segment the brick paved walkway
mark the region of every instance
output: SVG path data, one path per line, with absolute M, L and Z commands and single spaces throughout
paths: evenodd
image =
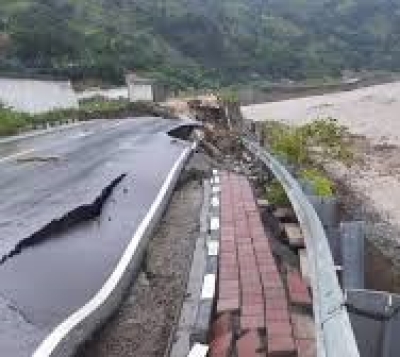
M 232 173 L 222 172 L 221 177 L 221 233 L 219 267 L 217 291 L 217 316 L 212 329 L 212 342 L 210 348 L 210 356 L 216 357 L 233 356 L 243 357 L 264 356 L 280 356 L 284 357 L 295 356 L 313 356 L 302 352 L 305 345 L 312 344 L 311 338 L 298 341 L 297 332 L 293 330 L 291 303 L 303 306 L 311 304 L 308 288 L 297 272 L 288 272 L 287 285 L 283 281 L 271 250 L 270 240 L 265 231 L 251 186 L 246 178 Z M 301 318 L 297 318 L 297 329 L 302 322 Z

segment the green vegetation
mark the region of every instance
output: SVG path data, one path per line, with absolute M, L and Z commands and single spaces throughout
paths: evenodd
M 166 109 L 154 103 L 140 102 L 131 103 L 125 100 L 107 100 L 100 98 L 82 101 L 79 109 L 75 109 L 57 110 L 46 113 L 33 115 L 17 112 L 0 105 L 0 136 L 14 135 L 23 130 L 37 127 L 45 124 L 52 125 L 53 123 L 66 122 L 73 119 L 81 121 L 99 119 L 113 119 L 129 117 L 152 116 L 171 117 L 171 113 Z
M 300 166 L 306 164 L 309 160 L 308 149 L 306 146 L 306 138 L 299 128 L 293 128 L 273 122 L 266 123 L 266 129 L 267 141 L 275 155 L 279 156 L 290 163 Z
M 338 124 L 337 120 L 332 118 L 320 119 L 304 125 L 298 129 L 303 137 L 305 138 L 306 145 L 310 148 L 310 152 L 314 157 L 317 156 L 319 160 L 330 159 L 338 160 L 349 164 L 353 160 L 353 155 L 351 150 L 349 141 L 347 139 L 349 135 L 347 128 Z
M 267 185 L 266 190 L 266 197 L 269 203 L 276 206 L 286 206 L 290 204 L 290 202 L 283 187 L 278 180 L 274 179 L 272 182 Z
M 316 169 L 306 169 L 301 171 L 299 176 L 303 180 L 307 182 L 312 186 L 314 194 L 318 196 L 325 197 L 329 197 L 333 196 L 334 192 L 334 185 L 332 181 L 322 172 Z
M 31 0 L 2 0 L 0 6 L 0 72 L 40 73 L 70 77 L 75 80 L 98 78 L 111 83 L 121 82 L 125 71 L 134 69 L 169 83 L 174 88 L 216 88 L 236 83 L 263 80 L 275 81 L 279 79 L 334 78 L 339 76 L 342 70 L 368 70 L 385 69 L 389 71 L 400 71 L 400 0 L 385 1 L 375 0 L 228 0 Z
M 0 105 L 0 136 L 7 135 L 11 135 L 16 133 L 23 128 L 28 126 L 31 118 L 27 115 L 20 113 L 15 112 Z
M 315 194 L 324 197 L 329 197 L 334 194 L 335 186 L 334 184 L 319 167 L 324 161 L 337 160 L 349 164 L 352 159 L 352 153 L 351 146 L 348 140 L 348 133 L 346 129 L 338 124 L 336 120 L 332 119 L 320 119 L 304 125 L 296 127 L 292 127 L 276 122 L 269 122 L 265 123 L 265 130 L 267 142 L 272 152 L 290 165 L 294 165 L 299 170 L 298 175 L 300 179 L 310 184 Z M 270 202 L 278 205 L 284 204 L 286 200 L 283 189 L 276 181 L 271 186 L 267 188 L 267 197 Z
M 273 152 L 291 164 L 302 167 L 326 160 L 338 160 L 346 163 L 350 163 L 353 157 L 349 143 L 347 139 L 348 133 L 346 128 L 339 125 L 335 119 L 329 118 L 327 119 L 319 119 L 305 125 L 293 127 L 275 122 L 269 122 L 265 123 L 265 130 L 267 142 Z
M 239 103 L 239 99 L 238 95 L 235 91 L 227 89 L 223 89 L 225 90 L 221 90 L 218 94 L 218 100 L 220 103 L 227 104 L 235 104 Z
M 105 99 L 102 97 L 96 97 L 98 98 L 93 98 L 80 101 L 79 108 L 79 112 L 85 112 L 89 113 L 94 112 L 104 112 L 122 110 L 129 107 L 131 105 L 129 101 L 124 99 L 113 100 Z

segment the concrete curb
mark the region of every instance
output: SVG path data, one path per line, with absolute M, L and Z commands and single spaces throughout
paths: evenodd
M 180 302 L 181 306 L 180 313 L 176 320 L 174 331 L 171 333 L 168 347 L 163 357 L 181 357 L 186 355 L 190 350 L 190 335 L 196 318 L 198 303 L 199 305 L 201 287 L 203 277 L 206 267 L 206 263 L 205 259 L 206 255 L 205 249 L 206 243 L 206 239 L 208 232 L 208 215 L 211 193 L 211 186 L 208 179 L 203 179 L 203 200 L 201 208 L 199 221 L 200 227 L 198 236 L 193 253 L 190 270 L 187 277 L 186 293 Z M 193 346 L 194 357 L 198 351 L 205 349 Z
M 118 307 L 123 298 L 123 294 L 132 282 L 132 278 L 136 276 L 140 269 L 142 258 L 151 235 L 162 216 L 172 194 L 182 170 L 190 155 L 196 148 L 198 144 L 195 143 L 183 151 L 168 175 L 154 202 L 133 236 L 131 241 L 121 258 L 114 271 L 98 293 L 85 305 L 74 313 L 54 329 L 41 344 L 34 353 L 32 357 L 61 357 L 72 356 L 80 345 L 90 336 L 91 336 L 98 327 L 105 322 L 108 318 Z
M 196 320 L 190 339 L 193 344 L 199 343 L 205 345 L 208 343 L 209 332 L 215 303 L 216 287 L 218 268 L 219 242 L 220 236 L 220 208 L 219 204 L 221 187 L 220 186 L 220 178 L 217 170 L 213 170 L 213 177 L 211 181 L 212 188 L 211 203 L 209 210 L 209 226 L 208 236 L 206 240 L 206 267 L 203 278 L 203 282 L 199 304 L 197 312 Z
M 209 348 L 208 343 L 209 331 L 215 304 L 216 285 L 218 264 L 219 244 L 219 218 L 220 214 L 219 209 L 220 193 L 215 191 L 215 187 L 219 187 L 219 176 L 218 171 L 213 170 L 213 175 L 211 181 L 206 180 L 204 184 L 204 200 L 201 213 L 200 226 L 200 235 L 196 243 L 196 247 L 193 258 L 185 299 L 180 313 L 179 324 L 174 334 L 175 340 L 169 355 L 172 357 L 199 357 L 206 356 Z

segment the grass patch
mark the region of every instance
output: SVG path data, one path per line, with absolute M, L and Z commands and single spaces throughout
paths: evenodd
M 21 113 L 15 112 L 1 105 L 0 106 L 0 135 L 4 136 L 7 135 L 12 135 L 16 133 L 24 128 L 29 125 L 31 117 L 28 115 Z

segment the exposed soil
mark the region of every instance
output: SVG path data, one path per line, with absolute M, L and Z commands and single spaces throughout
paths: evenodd
M 127 357 L 132 356 L 139 357 L 160 357 L 164 355 L 169 343 L 170 337 L 176 323 L 184 296 L 194 248 L 196 240 L 199 236 L 199 223 L 203 194 L 201 182 L 204 176 L 208 174 L 210 169 L 207 158 L 200 154 L 195 154 L 187 166 L 183 174 L 165 215 L 156 233 L 150 242 L 143 266 L 143 270 L 136 281 L 127 294 L 126 299 L 117 313 L 102 330 L 97 333 L 77 355 L 83 357 Z
M 364 220 L 367 224 L 366 269 L 366 284 L 369 289 L 400 293 L 400 229 L 396 206 L 400 202 L 396 200 L 396 184 L 390 184 L 378 183 L 379 178 L 388 176 L 399 184 L 398 177 L 399 173 L 400 151 L 398 147 L 386 145 L 382 146 L 372 145 L 367 139 L 358 137 L 356 141 L 356 163 L 349 168 L 340 167 L 336 165 L 328 165 L 328 171 L 337 183 L 337 192 L 340 204 L 340 220 Z M 379 202 L 384 202 L 388 205 L 394 205 L 391 211 L 387 211 Z
M 389 291 L 395 293 L 400 293 L 400 278 L 399 247 L 395 238 L 400 236 L 399 230 L 389 222 L 385 220 L 374 210 L 365 197 L 364 198 L 349 189 L 349 187 L 338 182 L 337 187 L 337 192 L 340 204 L 340 221 L 362 220 L 367 222 L 367 240 L 365 256 L 366 262 L 366 288 L 381 291 Z

